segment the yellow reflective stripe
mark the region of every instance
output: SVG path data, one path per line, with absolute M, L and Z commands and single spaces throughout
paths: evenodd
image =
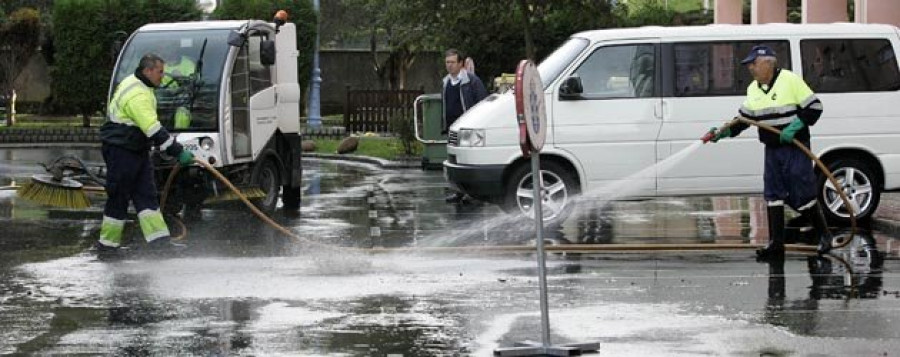
M 99 242 L 104 245 L 111 247 L 120 247 L 125 221 L 116 219 L 104 215 L 101 225 L 100 237 Z
M 799 105 L 801 108 L 805 108 L 810 105 L 817 100 L 818 100 L 817 96 L 815 94 L 811 94 L 804 99 L 800 101 Z M 819 104 L 820 107 L 815 109 L 821 109 L 821 104 Z
M 144 133 L 148 136 L 146 137 L 151 137 L 157 133 L 162 128 L 161 124 L 157 121 L 150 125 Z
M 753 118 L 757 118 L 767 116 L 776 116 L 774 115 L 790 116 L 794 115 L 797 109 L 796 105 L 790 104 L 792 105 L 786 105 L 774 107 L 769 107 L 757 109 L 751 109 L 745 105 L 741 107 L 741 111 L 746 114 Z
M 138 213 L 139 222 L 146 241 L 149 242 L 159 238 L 165 237 L 170 235 L 169 231 L 160 211 L 158 210 L 144 210 Z
M 812 200 L 806 204 L 798 208 L 798 210 L 803 211 L 801 210 L 806 210 L 813 207 L 817 202 L 816 199 L 814 199 Z
M 758 122 L 759 122 L 770 125 L 771 126 L 778 126 L 790 124 L 796 117 L 794 116 L 788 116 L 790 117 L 785 117 L 768 119 L 758 120 Z

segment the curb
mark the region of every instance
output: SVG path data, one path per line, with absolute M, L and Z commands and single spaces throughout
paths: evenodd
M 882 217 L 872 217 L 872 228 L 876 230 L 891 236 L 900 236 L 900 221 L 894 219 Z
M 304 152 L 302 157 L 325 159 L 351 161 L 372 164 L 387 169 L 398 169 L 421 168 L 421 162 L 413 160 L 395 161 L 378 158 L 374 157 L 357 155 L 343 154 L 333 154 Z

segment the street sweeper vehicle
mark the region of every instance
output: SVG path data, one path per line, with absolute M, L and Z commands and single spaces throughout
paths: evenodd
M 301 198 L 301 136 L 299 132 L 299 110 L 301 90 L 297 81 L 297 42 L 295 26 L 277 17 L 274 23 L 257 20 L 207 21 L 149 24 L 141 27 L 130 36 L 119 53 L 109 89 L 110 99 L 118 84 L 134 72 L 141 57 L 148 53 L 155 53 L 166 61 L 165 76 L 156 92 L 159 121 L 179 142 L 197 158 L 211 165 L 241 189 L 246 196 L 254 197 L 257 205 L 265 211 L 274 211 L 280 195 L 285 209 L 298 209 Z M 230 192 L 202 167 L 196 165 L 180 170 L 163 210 L 172 213 L 184 207 L 187 213 L 197 213 L 203 203 L 226 195 Z M 152 156 L 156 169 L 157 188 L 163 189 L 170 172 L 178 163 L 161 152 L 154 152 Z

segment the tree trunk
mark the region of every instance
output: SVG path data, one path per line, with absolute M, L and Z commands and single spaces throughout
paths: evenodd
M 526 50 L 526 58 L 530 59 L 535 62 L 535 56 L 534 43 L 532 37 L 532 30 L 530 20 L 531 14 L 527 0 L 519 0 L 519 4 L 521 8 L 522 12 Z
M 82 126 L 86 128 L 89 127 L 90 127 L 90 115 L 85 113 L 82 113 Z
M 15 107 L 16 95 L 15 90 L 10 90 L 8 93 L 8 100 L 6 106 L 6 122 L 8 127 L 11 127 L 15 125 L 16 118 L 15 114 Z

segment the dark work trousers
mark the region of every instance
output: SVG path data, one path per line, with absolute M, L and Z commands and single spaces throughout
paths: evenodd
M 125 220 L 129 203 L 133 201 L 136 213 L 146 210 L 157 210 L 159 206 L 153 173 L 153 167 L 147 152 L 138 153 L 120 147 L 103 144 L 102 153 L 107 169 L 106 192 L 108 196 L 103 215 L 120 220 Z
M 769 202 L 782 200 L 789 206 L 795 210 L 808 204 L 815 198 L 815 175 L 811 160 L 802 150 L 793 145 L 767 145 L 765 148 L 764 199 Z

